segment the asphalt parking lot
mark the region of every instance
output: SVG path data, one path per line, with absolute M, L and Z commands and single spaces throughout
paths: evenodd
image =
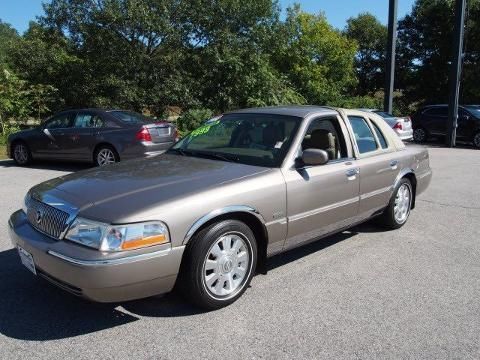
M 9 161 L 0 161 L 0 359 L 33 358 L 79 358 L 238 359 L 399 358 L 480 359 L 480 207 L 480 151 L 466 148 L 449 149 L 432 147 L 430 151 L 434 175 L 430 187 L 417 201 L 417 206 L 406 225 L 398 231 L 385 232 L 367 224 L 271 259 L 268 266 L 268 274 L 255 276 L 251 287 L 236 304 L 215 312 L 202 313 L 174 294 L 119 304 L 95 304 L 78 299 L 39 280 L 22 267 L 7 235 L 7 219 L 12 212 L 20 207 L 25 192 L 35 183 L 85 167 L 56 164 L 40 164 L 30 168 L 18 168 Z

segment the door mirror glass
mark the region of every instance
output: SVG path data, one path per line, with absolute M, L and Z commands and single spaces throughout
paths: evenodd
M 329 158 L 328 154 L 325 150 L 309 148 L 303 151 L 302 156 L 301 158 L 304 165 L 322 165 L 326 164 L 329 160 Z

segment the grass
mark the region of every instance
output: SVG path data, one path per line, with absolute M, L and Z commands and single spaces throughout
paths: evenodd
M 0 145 L 0 160 L 7 159 L 6 150 L 6 146 L 4 145 Z

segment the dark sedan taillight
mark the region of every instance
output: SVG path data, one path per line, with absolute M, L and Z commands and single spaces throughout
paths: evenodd
M 151 134 L 150 133 L 146 127 L 142 127 L 137 133 L 136 135 L 136 139 L 140 141 L 146 141 L 151 142 L 152 140 Z

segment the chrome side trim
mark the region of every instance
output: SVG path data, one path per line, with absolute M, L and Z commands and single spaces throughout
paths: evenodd
M 364 200 L 384 193 L 388 191 L 391 191 L 395 188 L 391 186 L 389 186 L 367 193 L 363 194 L 360 196 L 360 200 Z
M 142 254 L 129 256 L 115 259 L 97 260 L 84 260 L 73 258 L 48 249 L 47 253 L 50 255 L 75 265 L 82 266 L 92 267 L 107 266 L 124 264 L 147 260 L 168 255 L 171 251 L 170 247 L 169 249 L 161 250 L 149 253 Z
M 303 219 L 304 218 L 319 214 L 320 213 L 332 210 L 337 208 L 355 203 L 359 201 L 359 197 L 358 196 L 356 197 L 339 202 L 332 204 L 319 208 L 314 209 L 306 212 L 296 214 L 288 218 L 288 221 L 291 222 Z
M 186 234 L 183 241 L 183 245 L 187 244 L 196 231 L 203 225 L 214 218 L 218 216 L 230 213 L 239 212 L 248 213 L 253 215 L 260 220 L 263 225 L 265 225 L 265 221 L 261 214 L 255 209 L 249 206 L 243 205 L 233 205 L 222 208 L 214 210 L 195 221 Z

